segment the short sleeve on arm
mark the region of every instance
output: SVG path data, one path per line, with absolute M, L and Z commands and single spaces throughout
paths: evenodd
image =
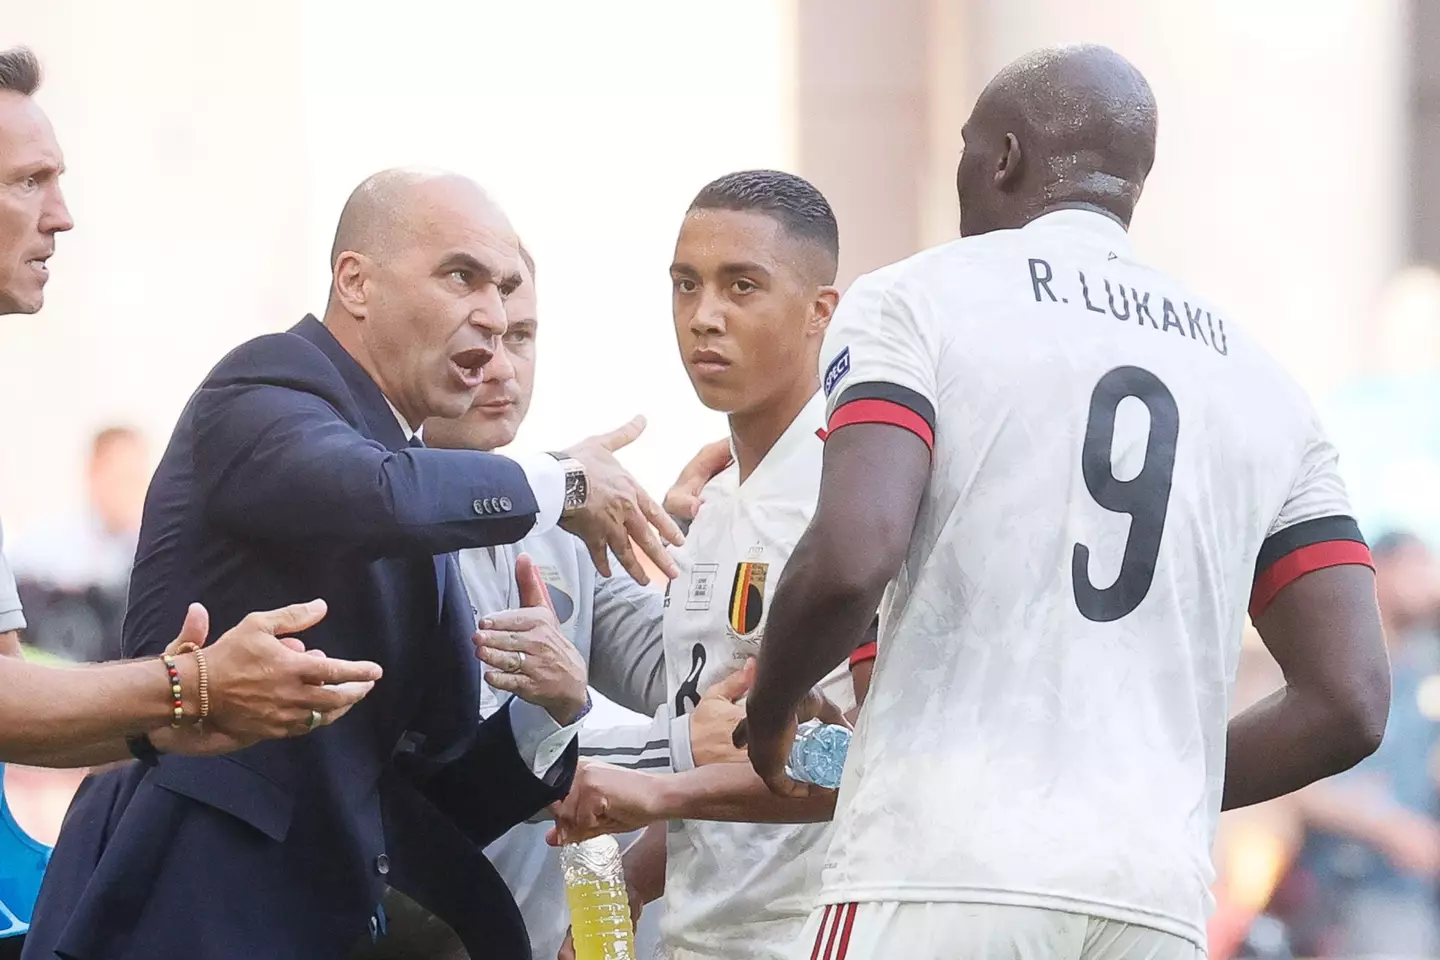
M 936 377 L 935 349 L 925 301 L 906 285 L 899 285 L 892 268 L 859 278 L 842 298 L 827 332 L 821 355 L 822 385 L 827 401 L 827 430 L 831 432 L 854 423 L 887 423 L 912 431 L 933 449 L 935 437 Z
M 3 530 L 0 530 L 0 633 L 6 633 L 24 628 L 26 624 L 19 599 L 13 574 L 3 551 Z
M 1348 496 L 1338 469 L 1338 454 L 1313 416 L 1309 436 L 1291 492 L 1270 529 L 1258 555 L 1250 605 L 1252 619 L 1262 613 L 1285 587 L 1306 574 L 1331 566 L 1356 565 L 1373 566 L 1370 550 L 1352 514 Z

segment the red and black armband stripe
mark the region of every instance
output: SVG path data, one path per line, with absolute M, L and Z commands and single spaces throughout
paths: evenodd
M 932 403 L 914 390 L 887 382 L 869 382 L 855 384 L 844 391 L 837 401 L 827 424 L 827 432 L 831 433 L 844 426 L 860 423 L 884 423 L 910 430 L 924 441 L 928 448 L 933 450 L 935 434 L 935 411 Z
M 852 669 L 858 664 L 874 660 L 878 654 L 878 637 L 879 619 L 877 614 L 866 630 L 861 643 L 849 658 L 849 665 Z
M 1249 611 L 1252 618 L 1259 616 L 1285 587 L 1306 574 L 1329 567 L 1345 565 L 1361 565 L 1374 568 L 1370 550 L 1355 520 L 1347 516 L 1329 516 L 1299 523 L 1273 534 L 1263 544 L 1258 557 Z
M 849 659 L 849 666 L 852 668 L 862 663 L 869 661 L 873 661 L 878 655 L 878 645 L 875 641 L 863 645 L 856 649 L 851 655 Z

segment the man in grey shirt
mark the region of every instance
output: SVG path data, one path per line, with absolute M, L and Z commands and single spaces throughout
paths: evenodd
M 599 575 L 583 542 L 556 528 L 509 546 L 465 550 L 459 554 L 461 573 L 477 617 L 521 606 L 516 579 L 517 558 L 527 554 L 545 582 L 560 630 L 579 653 L 579 663 L 548 662 L 532 656 L 515 665 L 507 651 L 487 652 L 487 683 L 482 686 L 481 713 L 488 715 L 501 707 L 508 696 L 553 670 L 582 670 L 588 662 L 590 686 L 620 706 L 650 716 L 666 697 L 662 637 L 663 593 L 639 584 L 617 568 L 612 576 Z M 537 322 L 533 259 L 522 246 L 525 275 L 506 303 L 508 325 L 503 348 L 485 370 L 485 379 L 471 412 L 460 420 L 431 420 L 424 428 L 429 446 L 491 450 L 511 443 L 528 410 L 533 389 Z M 536 960 L 555 958 L 570 922 L 557 853 L 545 843 L 546 823 L 517 825 L 484 851 L 510 888 L 524 916 Z M 587 724 L 580 733 L 580 755 L 624 766 L 669 768 L 669 742 L 641 751 L 626 743 L 610 745 L 600 724 Z M 646 915 L 639 934 L 638 957 L 653 956 L 654 912 Z
M 83 670 L 58 669 L 23 660 L 17 631 L 25 625 L 10 569 L 0 551 L 0 761 L 55 766 L 88 766 L 128 758 L 134 750 L 157 749 L 197 754 L 226 752 L 265 738 L 300 735 L 337 718 L 368 692 L 381 673 L 378 665 L 305 656 L 300 641 L 275 635 L 300 631 L 324 618 L 325 605 L 318 601 L 251 615 L 203 651 L 209 627 L 205 608 L 192 604 L 183 629 L 169 649 L 178 672 L 178 694 L 160 658 L 96 665 Z M 0 51 L 0 314 L 33 314 L 41 308 L 57 237 L 74 226 L 58 183 L 65 164 L 54 131 L 33 97 L 42 79 L 39 62 L 29 50 L 17 48 Z M 213 709 L 203 726 L 193 723 L 202 713 L 199 695 L 202 662 Z M 184 643 L 198 649 L 181 653 Z

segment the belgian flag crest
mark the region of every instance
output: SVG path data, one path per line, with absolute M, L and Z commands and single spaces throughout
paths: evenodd
M 742 636 L 752 633 L 759 626 L 763 613 L 764 593 L 768 564 L 755 562 L 742 562 L 737 564 L 729 600 L 729 623 L 735 633 Z

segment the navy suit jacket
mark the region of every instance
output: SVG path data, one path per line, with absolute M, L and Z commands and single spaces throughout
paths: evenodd
M 163 756 L 154 767 L 103 775 L 122 781 L 83 792 L 67 816 L 37 908 L 25 957 L 88 960 L 321 960 L 341 957 L 368 925 L 392 872 L 387 833 L 414 834 L 394 824 L 410 810 L 443 813 L 455 835 L 478 848 L 564 794 L 574 773 L 575 744 L 545 781 L 535 777 L 515 749 L 508 712 L 479 720 L 479 668 L 470 639 L 475 619 L 450 550 L 518 541 L 533 527 L 538 507 L 520 466 L 502 456 L 411 447 L 379 388 L 319 322 L 309 316 L 287 333 L 261 337 L 236 348 L 208 376 L 185 408 L 148 493 L 124 631 L 126 656 L 156 655 L 177 634 L 190 601 L 207 605 L 216 637 L 248 612 L 323 597 L 329 616 L 302 639 L 336 657 L 374 660 L 386 671 L 371 695 L 339 722 L 302 738 L 267 742 L 219 759 Z M 396 849 L 406 892 L 446 888 L 445 878 L 426 877 L 426 858 Z

